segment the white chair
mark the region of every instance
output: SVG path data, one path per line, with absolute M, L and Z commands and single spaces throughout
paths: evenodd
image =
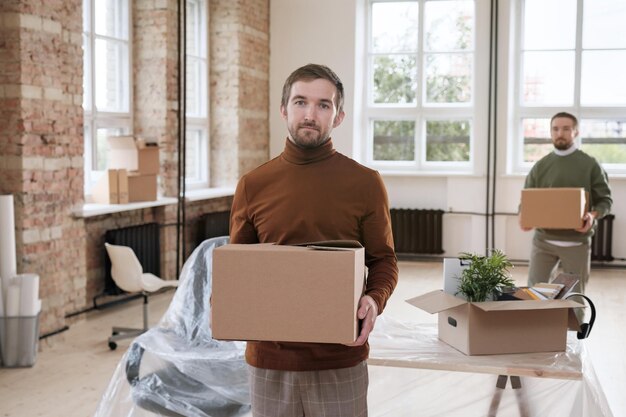
M 117 348 L 117 341 L 122 339 L 135 337 L 143 333 L 148 330 L 148 295 L 165 287 L 177 287 L 180 281 L 168 280 L 164 280 L 150 273 L 144 273 L 142 267 L 133 250 L 129 247 L 105 243 L 106 250 L 111 261 L 111 275 L 116 285 L 125 292 L 132 293 L 141 293 L 144 299 L 143 308 L 143 328 L 139 329 L 135 328 L 112 327 L 112 335 L 108 340 L 109 349 L 114 350 Z

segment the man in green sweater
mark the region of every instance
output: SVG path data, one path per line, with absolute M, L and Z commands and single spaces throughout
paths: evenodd
M 368 378 L 366 360 L 369 352 L 368 337 L 397 283 L 398 271 L 391 229 L 387 193 L 379 173 L 358 163 L 334 150 L 330 134 L 343 121 L 343 86 L 336 74 L 325 66 L 310 64 L 293 71 L 284 84 L 280 110 L 288 131 L 284 150 L 280 155 L 243 176 L 238 183 L 231 210 L 230 237 L 232 243 L 261 243 L 294 244 L 327 240 L 357 240 L 365 247 L 365 262 L 368 272 L 364 294 L 360 300 L 357 316 L 361 321 L 361 333 L 352 345 L 269 341 L 247 342 L 246 360 L 250 367 L 252 411 L 255 417 L 348 416 L 354 417 L 367 416 L 367 400 Z
M 563 272 L 574 274 L 580 277 L 579 283 L 573 291 L 584 292 L 589 276 L 591 253 L 590 243 L 595 229 L 595 219 L 601 218 L 610 212 L 612 201 L 607 175 L 597 160 L 579 149 L 575 141 L 578 134 L 578 121 L 572 114 L 561 112 L 551 118 L 551 136 L 555 150 L 537 161 L 530 171 L 526 179 L 524 188 L 546 188 L 583 187 L 589 196 L 589 211 L 584 215 L 582 228 L 572 230 L 562 229 L 536 229 L 532 244 L 527 285 L 531 286 L 539 282 L 548 282 L 560 262 Z M 526 232 L 531 228 L 523 228 Z

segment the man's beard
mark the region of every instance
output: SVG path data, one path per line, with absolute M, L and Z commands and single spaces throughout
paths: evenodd
M 570 148 L 574 143 L 573 141 L 571 142 L 564 141 L 559 139 L 558 138 L 555 142 L 554 140 L 554 146 L 557 150 L 564 151 Z
M 329 134 L 322 135 L 321 129 L 315 123 L 309 124 L 304 123 L 297 126 L 296 130 L 289 129 L 289 133 L 295 144 L 302 148 L 309 149 L 317 148 L 324 143 L 329 139 Z M 311 128 L 316 130 L 316 132 L 309 130 L 305 130 L 302 135 L 299 133 L 302 128 Z

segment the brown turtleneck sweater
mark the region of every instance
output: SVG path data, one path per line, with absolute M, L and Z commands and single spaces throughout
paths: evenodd
M 327 240 L 358 240 L 364 247 L 368 272 L 366 291 L 376 302 L 381 313 L 397 282 L 398 272 L 392 236 L 387 194 L 382 179 L 378 173 L 335 151 L 331 140 L 314 150 L 301 149 L 288 140 L 282 154 L 243 176 L 238 183 L 231 210 L 230 243 L 266 243 L 291 244 Z M 298 371 L 333 369 L 353 366 L 368 358 L 369 346 L 350 347 L 337 344 L 266 342 L 247 342 L 246 359 L 250 365 L 261 368 Z

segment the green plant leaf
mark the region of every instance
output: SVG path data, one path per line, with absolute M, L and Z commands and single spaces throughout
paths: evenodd
M 464 261 L 469 262 L 468 267 L 462 271 L 459 286 L 459 292 L 466 297 L 469 302 L 479 302 L 484 301 L 491 295 L 497 294 L 501 288 L 506 287 L 513 286 L 514 282 L 509 271 L 513 266 L 504 253 L 497 249 L 493 249 L 488 257 L 468 252 L 462 252 L 459 258 Z

